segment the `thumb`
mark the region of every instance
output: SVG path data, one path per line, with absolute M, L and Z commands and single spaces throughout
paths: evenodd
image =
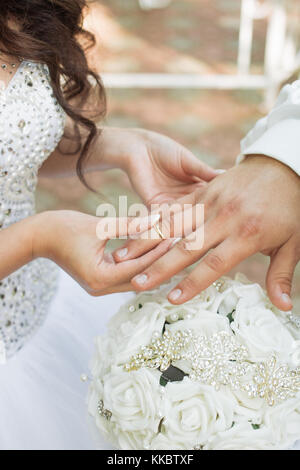
M 216 170 L 211 167 L 200 160 L 190 152 L 187 152 L 182 155 L 181 165 L 185 173 L 191 180 L 196 181 L 200 179 L 209 182 L 221 173 L 221 170 Z
M 288 242 L 287 244 L 283 245 L 275 255 L 271 257 L 271 261 L 266 280 L 268 294 L 273 304 L 281 310 L 288 311 L 292 309 L 293 305 L 291 295 L 292 284 L 294 273 L 297 263 L 294 246 L 293 242 Z

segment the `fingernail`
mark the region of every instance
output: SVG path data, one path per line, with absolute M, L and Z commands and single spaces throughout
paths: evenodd
M 177 238 L 173 240 L 169 248 L 169 250 L 173 248 L 177 243 L 182 240 L 181 238 Z
M 172 291 L 169 295 L 169 299 L 173 301 L 174 301 L 178 300 L 181 296 L 182 294 L 182 290 L 180 289 L 176 289 Z
M 284 293 L 283 293 L 281 297 L 282 297 L 283 302 L 289 305 L 293 304 L 292 303 L 292 300 L 290 296 L 288 294 Z
M 122 259 L 123 258 L 125 258 L 128 254 L 128 250 L 127 248 L 123 248 L 123 249 L 118 250 L 116 253 L 118 257 Z
M 148 276 L 146 274 L 142 274 L 137 276 L 133 279 L 137 284 L 141 285 L 144 285 L 147 281 L 148 280 Z
M 216 171 L 218 174 L 222 174 L 226 172 L 226 170 L 224 169 L 216 169 Z

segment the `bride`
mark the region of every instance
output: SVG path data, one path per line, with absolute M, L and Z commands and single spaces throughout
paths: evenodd
M 80 40 L 93 42 L 93 37 L 82 29 L 82 12 L 87 3 L 83 0 L 8 0 L 0 4 L 0 51 L 1 55 L 0 78 L 1 82 L 0 99 L 0 251 L 1 255 L 0 278 L 0 368 L 0 449 L 89 449 L 93 447 L 85 422 L 85 388 L 80 381 L 80 374 L 86 371 L 95 333 L 101 331 L 109 314 L 114 312 L 123 300 L 124 293 L 101 301 L 92 297 L 131 290 L 130 279 L 148 266 L 165 252 L 163 245 L 136 260 L 117 265 L 104 253 L 105 241 L 97 240 L 96 231 L 99 218 L 71 211 L 57 211 L 35 214 L 34 201 L 38 173 L 52 177 L 77 173 L 84 183 L 85 172 L 118 167 L 127 172 L 133 187 L 147 204 L 185 195 L 193 191 L 201 182 L 213 179 L 218 173 L 198 161 L 191 153 L 170 139 L 145 130 L 103 129 L 101 133 L 94 122 L 105 114 L 105 94 L 99 77 L 89 69 Z M 61 275 L 59 282 L 57 265 L 74 278 L 85 291 L 67 275 Z M 149 229 L 152 219 L 141 220 L 141 229 Z M 120 235 L 128 234 L 126 221 Z M 58 284 L 58 294 L 52 300 Z

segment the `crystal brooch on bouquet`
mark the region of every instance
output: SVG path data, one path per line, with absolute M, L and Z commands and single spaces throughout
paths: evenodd
M 250 354 L 246 347 L 240 344 L 236 338 L 224 331 L 215 334 L 210 337 L 196 335 L 190 330 L 171 332 L 167 330 L 160 337 L 154 336 L 149 345 L 141 347 L 138 353 L 123 367 L 126 372 L 136 371 L 144 367 L 154 368 L 164 372 L 172 365 L 176 365 L 177 361 L 183 361 L 189 371 L 188 375 L 191 380 L 211 386 L 218 390 L 223 386 L 228 386 L 233 390 L 238 390 L 246 392 L 250 398 L 260 398 L 265 400 L 270 407 L 278 403 L 294 397 L 300 392 L 300 368 L 292 370 L 287 364 L 279 364 L 275 355 L 265 362 L 257 363 L 251 361 Z

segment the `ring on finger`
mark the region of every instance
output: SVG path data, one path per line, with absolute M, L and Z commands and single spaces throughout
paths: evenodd
M 154 224 L 153 227 L 159 236 L 162 240 L 166 240 L 166 238 L 163 234 L 159 226 L 157 225 L 159 224 Z

